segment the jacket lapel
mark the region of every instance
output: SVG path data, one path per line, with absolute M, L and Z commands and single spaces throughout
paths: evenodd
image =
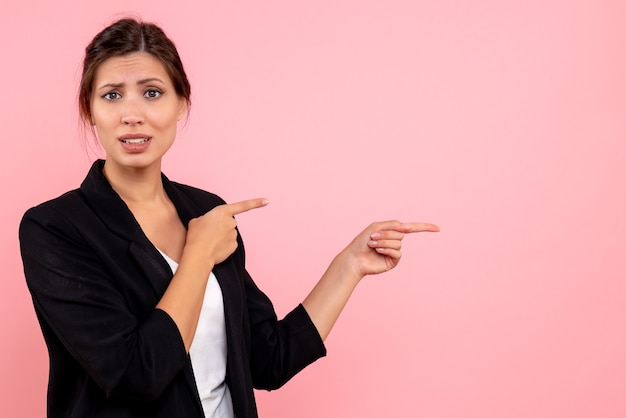
M 145 235 L 129 208 L 121 198 L 113 189 L 103 173 L 104 160 L 97 160 L 92 166 L 80 189 L 92 209 L 112 233 L 122 238 L 128 242 L 128 254 L 142 271 L 154 292 L 154 297 L 159 300 L 168 286 L 173 274 L 169 266 L 154 246 Z

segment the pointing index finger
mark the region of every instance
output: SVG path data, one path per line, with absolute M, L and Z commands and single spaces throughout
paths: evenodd
M 269 202 L 269 200 L 265 198 L 258 198 L 256 199 L 251 199 L 225 205 L 233 216 L 254 209 L 266 206 Z
M 439 232 L 440 228 L 436 225 L 428 223 L 403 223 L 402 225 L 404 232 L 408 233 L 421 232 Z

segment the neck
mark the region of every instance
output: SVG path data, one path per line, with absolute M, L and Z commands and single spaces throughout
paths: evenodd
M 155 203 L 161 201 L 165 197 L 165 193 L 162 182 L 160 162 L 149 167 L 142 168 L 128 167 L 122 167 L 106 160 L 104 165 L 103 172 L 112 187 L 125 202 L 129 205 Z

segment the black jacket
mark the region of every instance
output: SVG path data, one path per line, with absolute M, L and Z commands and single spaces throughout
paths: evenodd
M 48 417 L 149 417 L 186 418 L 203 416 L 190 362 L 177 327 L 167 313 L 155 308 L 171 279 L 172 272 L 167 263 L 148 239 L 125 204 L 112 188 L 102 173 L 103 161 L 96 161 L 80 188 L 27 211 L 20 226 L 20 242 L 25 275 L 50 356 L 50 371 L 48 393 Z M 227 260 L 215 266 L 213 271 L 223 292 L 227 340 L 227 378 L 237 418 L 257 417 L 253 388 L 277 389 L 304 367 L 325 354 L 324 344 L 301 304 L 282 320 L 278 322 L 271 302 L 255 285 L 245 268 L 243 244 L 239 236 L 239 247 Z M 162 176 L 164 187 L 184 224 L 225 202 L 213 194 L 173 182 Z

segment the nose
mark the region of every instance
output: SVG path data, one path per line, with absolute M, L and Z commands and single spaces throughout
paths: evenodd
M 144 120 L 144 116 L 140 105 L 134 100 L 128 100 L 125 104 L 122 114 L 121 119 L 122 124 L 127 125 L 139 125 L 143 124 Z

